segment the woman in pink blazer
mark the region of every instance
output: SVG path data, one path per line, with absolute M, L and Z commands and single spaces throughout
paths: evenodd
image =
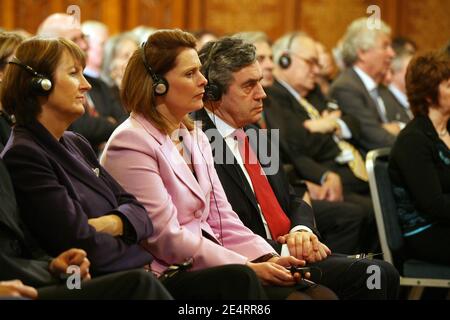
M 151 266 L 154 273 L 160 274 L 171 265 L 192 261 L 192 268 L 163 281 L 175 298 L 191 297 L 194 288 L 199 298 L 211 295 L 208 291 L 220 289 L 222 293 L 229 291 L 228 298 L 234 298 L 240 282 L 225 269 L 234 268 L 234 273 L 254 271 L 263 284 L 272 285 L 272 289 L 266 291 L 270 298 L 309 298 L 308 294 L 298 292 L 299 287 L 307 287 L 304 282 L 298 285 L 299 273 L 294 277 L 287 268 L 291 265 L 304 265 L 304 261 L 291 257 L 280 258 L 267 242 L 244 226 L 229 204 L 215 170 L 209 140 L 200 128 L 196 128 L 187 114 L 203 107 L 202 99 L 207 81 L 200 71 L 201 66 L 195 47 L 195 39 L 191 34 L 177 30 L 164 30 L 152 34 L 141 48 L 135 52 L 129 62 L 123 79 L 122 100 L 132 114 L 113 134 L 107 144 L 101 162 L 128 192 L 133 193 L 145 207 L 154 225 L 154 232 L 145 245 L 155 258 Z M 198 271 L 207 269 L 213 280 L 209 281 L 198 281 L 194 284 L 180 284 L 188 278 L 198 277 Z

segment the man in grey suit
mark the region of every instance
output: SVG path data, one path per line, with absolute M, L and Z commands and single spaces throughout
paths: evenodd
M 343 112 L 354 116 L 361 122 L 361 133 L 357 141 L 361 150 L 365 152 L 374 149 L 393 145 L 395 139 L 401 128 L 396 121 L 389 121 L 387 109 L 391 107 L 380 97 L 379 86 L 382 82 L 395 54 L 391 46 L 390 29 L 382 20 L 378 28 L 371 28 L 368 18 L 361 18 L 354 21 L 348 28 L 343 41 L 343 56 L 347 69 L 341 73 L 331 86 L 330 96 L 337 101 Z

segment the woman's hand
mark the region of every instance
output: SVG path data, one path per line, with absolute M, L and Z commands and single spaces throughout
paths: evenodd
M 62 253 L 57 257 L 52 260 L 49 266 L 49 270 L 55 275 L 58 276 L 67 272 L 67 268 L 71 265 L 79 266 L 80 270 L 80 276 L 82 280 L 89 280 L 91 277 L 89 271 L 90 262 L 87 258 L 87 254 L 84 250 L 72 248 Z
M 0 281 L 0 297 L 11 297 L 24 298 L 35 299 L 38 297 L 38 293 L 36 289 L 32 287 L 24 285 L 21 280 L 12 280 L 8 281 Z
M 97 232 L 100 232 L 107 233 L 115 237 L 115 236 L 119 236 L 123 235 L 123 223 L 120 217 L 116 215 L 112 214 L 111 215 L 107 215 L 96 218 L 89 219 L 88 222 L 91 226 L 95 228 Z

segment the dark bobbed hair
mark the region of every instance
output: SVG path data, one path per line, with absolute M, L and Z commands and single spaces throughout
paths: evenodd
M 417 56 L 413 58 L 408 67 L 406 75 L 406 90 L 411 110 L 415 116 L 422 115 L 428 115 L 428 111 L 431 105 L 437 105 L 439 96 L 439 86 L 441 82 L 450 79 L 450 61 L 449 57 L 441 52 L 430 52 L 423 55 Z
M 4 109 L 10 114 L 15 116 L 17 124 L 27 124 L 35 121 L 42 110 L 42 104 L 48 98 L 44 97 L 39 97 L 38 93 L 32 88 L 31 84 L 32 74 L 21 67 L 17 65 L 9 64 L 6 69 L 2 85 L 1 96 L 1 102 Z M 37 72 L 51 80 L 53 84 L 52 92 L 54 89 L 54 74 L 64 52 L 72 56 L 74 60 L 80 63 L 84 69 L 85 63 L 85 53 L 73 42 L 63 38 L 43 38 L 35 37 L 24 41 L 16 50 L 15 56 L 20 62 L 29 66 Z

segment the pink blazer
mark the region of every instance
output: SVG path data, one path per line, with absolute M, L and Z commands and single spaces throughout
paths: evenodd
M 268 253 L 275 253 L 274 249 L 262 238 L 243 225 L 236 213 L 231 208 L 214 167 L 213 157 L 208 139 L 200 128 L 190 132 L 185 129 L 179 133 L 184 145 L 184 155 L 191 159 L 197 178 L 193 174 L 168 135 L 162 133 L 143 117 L 133 113 L 124 123 L 117 128 L 109 140 L 101 159 L 101 163 L 118 182 L 144 205 L 154 225 L 154 232 L 145 245 L 155 258 L 152 264 L 152 270 L 159 273 L 172 264 L 182 262 L 193 257 L 193 270 L 197 270 L 227 264 L 243 264 Z M 211 240 L 204 236 L 202 230 L 210 234 Z

